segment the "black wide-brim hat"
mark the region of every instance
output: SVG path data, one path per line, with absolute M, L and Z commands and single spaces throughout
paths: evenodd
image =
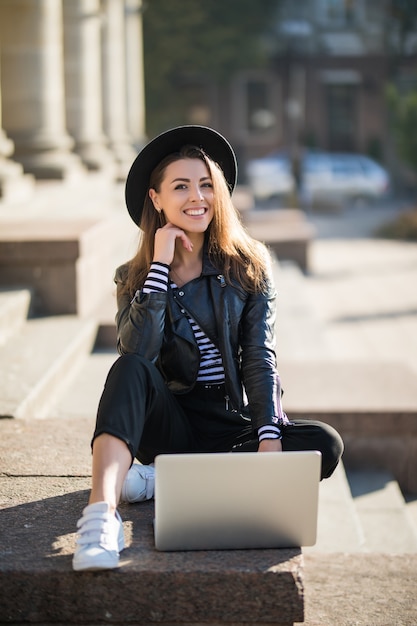
M 151 173 L 161 160 L 170 154 L 177 152 L 185 145 L 191 145 L 199 147 L 215 162 L 219 165 L 222 170 L 231 194 L 236 184 L 237 176 L 237 163 L 235 154 L 229 142 L 219 132 L 207 127 L 196 125 L 185 125 L 168 130 L 151 140 L 140 152 L 133 163 L 127 177 L 125 189 L 125 198 L 128 212 L 135 223 L 140 226 L 144 202 L 148 192 Z

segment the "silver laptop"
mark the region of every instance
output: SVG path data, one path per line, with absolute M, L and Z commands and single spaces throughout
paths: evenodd
M 318 493 L 321 465 L 321 453 L 314 451 L 274 453 L 227 453 L 160 455 L 155 458 L 155 511 L 154 528 L 156 549 L 164 551 L 272 548 L 309 546 L 316 542 L 318 505 Z

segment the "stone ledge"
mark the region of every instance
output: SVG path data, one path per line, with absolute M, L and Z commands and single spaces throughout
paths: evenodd
M 78 257 L 80 253 L 80 243 L 90 229 L 97 226 L 99 222 L 93 219 L 64 220 L 35 220 L 3 222 L 1 234 L 2 246 L 0 253 L 0 260 L 3 264 L 7 261 L 17 263 L 25 261 L 30 257 L 41 260 L 60 259 L 73 259 Z
M 417 411 L 396 410 L 366 410 L 368 411 L 325 409 L 321 410 L 292 410 L 288 412 L 290 419 L 309 419 L 322 421 L 331 425 L 339 432 L 343 439 L 345 446 L 343 458 L 346 469 L 383 469 L 391 472 L 403 491 L 412 494 L 417 494 Z
M 303 418 L 316 419 L 332 424 L 341 435 L 345 444 L 344 461 L 347 468 L 365 468 L 385 469 L 391 472 L 404 491 L 417 494 L 417 390 L 415 373 L 402 362 L 374 362 L 362 360 L 317 359 L 308 361 L 280 361 L 280 369 L 284 390 L 283 403 L 290 419 Z
M 386 626 L 411 626 L 417 623 L 417 607 L 415 599 L 415 588 L 417 576 L 417 560 L 414 554 L 389 555 L 381 554 L 334 554 L 330 559 L 328 554 L 315 554 L 305 554 L 306 606 L 306 612 L 304 626 Z
M 265 243 L 280 260 L 292 260 L 305 272 L 309 270 L 309 245 L 315 235 L 315 229 L 312 224 L 308 222 L 303 212 L 297 209 L 278 209 L 258 210 L 247 210 L 242 213 L 243 222 L 251 236 Z
M 122 244 L 130 238 L 131 228 L 123 214 L 94 219 L 26 220 L 6 221 L 1 225 L 0 246 L 0 283 L 4 286 L 30 287 L 33 293 L 32 312 L 36 315 L 78 314 L 82 316 L 92 314 L 112 283 L 116 263 L 115 259 Z
M 24 289 L 2 289 L 0 286 L 0 346 L 3 344 L 16 333 L 16 334 L 23 328 L 28 316 L 30 305 L 31 295 L 30 290 Z
M 279 368 L 285 390 L 283 401 L 288 411 L 305 411 L 342 412 L 353 414 L 379 411 L 383 413 L 392 412 L 397 415 L 402 412 L 417 412 L 417 396 L 416 375 L 408 365 L 399 361 L 380 361 L 323 357 L 321 351 L 317 350 L 316 358 L 287 359 L 280 357 L 278 343 Z M 377 430 L 382 426 L 376 425 Z
M 153 540 L 153 502 L 130 506 L 120 506 L 128 546 L 122 554 L 122 567 L 116 571 L 74 573 L 71 568 L 75 523 L 87 501 L 87 491 L 68 492 L 86 484 L 86 479 L 44 478 L 26 479 L 27 491 L 21 502 L 2 511 L 2 555 L 6 557 L 0 561 L 0 614 L 6 622 L 83 624 L 118 623 L 143 625 L 172 623 L 181 624 L 199 623 L 210 624 L 270 624 L 288 626 L 304 618 L 303 556 L 300 549 L 180 552 L 164 553 L 155 550 Z M 14 490 L 14 478 L 1 478 L 2 493 Z M 49 496 L 36 501 L 37 483 L 44 489 L 49 486 Z
M 76 316 L 58 316 L 45 318 L 32 319 L 26 322 L 17 335 L 0 347 L 0 417 L 32 418 L 45 417 L 93 348 L 98 326 L 93 319 L 82 319 Z M 29 442 L 28 450 L 31 446 Z

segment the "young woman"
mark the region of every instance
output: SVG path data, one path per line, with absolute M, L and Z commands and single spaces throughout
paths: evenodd
M 152 463 L 156 455 L 162 453 L 247 451 L 318 450 L 322 453 L 322 479 L 332 474 L 342 454 L 343 444 L 337 432 L 327 425 L 309 420 L 290 422 L 281 407 L 281 390 L 275 355 L 275 291 L 271 276 L 270 258 L 265 247 L 247 234 L 232 203 L 231 194 L 236 182 L 237 170 L 234 152 L 227 140 L 215 130 L 199 126 L 181 126 L 159 135 L 144 148 L 133 164 L 126 181 L 126 203 L 131 217 L 143 232 L 138 252 L 131 261 L 116 270 L 118 311 L 116 319 L 120 357 L 110 370 L 99 406 L 93 441 L 92 488 L 89 503 L 78 523 L 78 540 L 73 562 L 74 570 L 115 568 L 119 564 L 119 553 L 123 548 L 123 527 L 117 508 L 120 498 L 134 503 L 153 497 L 154 471 Z

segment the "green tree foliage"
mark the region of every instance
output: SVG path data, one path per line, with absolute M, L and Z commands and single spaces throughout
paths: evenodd
M 416 209 L 407 211 L 402 213 L 395 219 L 383 225 L 376 230 L 375 235 L 383 238 L 404 240 L 409 241 L 417 241 L 417 207 Z
M 148 0 L 143 14 L 145 83 L 148 133 L 152 135 L 168 126 L 184 122 L 184 89 L 191 84 L 226 84 L 233 73 L 242 68 L 257 67 L 267 60 L 268 33 L 278 6 L 279 0 L 185 0 Z

